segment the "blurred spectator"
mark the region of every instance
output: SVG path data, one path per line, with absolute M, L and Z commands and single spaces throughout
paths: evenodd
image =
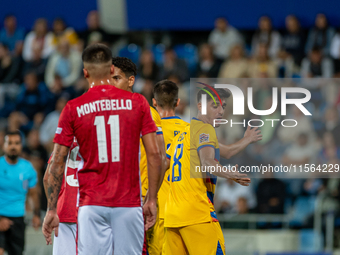
M 241 198 L 238 198 L 236 208 L 238 214 L 248 214 L 250 210 L 249 205 L 248 207 L 248 202 L 247 198 L 243 197 L 239 197 Z
M 339 59 L 340 57 L 340 33 L 338 33 L 340 32 L 336 33 L 331 42 L 330 51 L 330 56 L 335 59 Z
M 282 144 L 288 144 L 293 142 L 297 140 L 299 135 L 303 133 L 308 135 L 308 139 L 311 143 L 315 141 L 316 135 L 313 125 L 312 120 L 310 117 L 304 115 L 299 108 L 298 109 L 295 105 L 291 105 L 287 110 L 287 119 L 293 119 L 297 121 L 297 125 L 293 128 L 291 128 L 285 127 L 280 125 L 278 131 L 278 136 Z
M 249 191 L 249 187 L 242 186 L 229 179 L 223 179 L 217 186 L 216 198 L 215 200 L 216 210 L 220 213 L 229 213 L 227 212 L 239 213 L 238 208 L 238 199 L 242 198 L 246 199 L 247 203 L 246 207 L 247 209 L 256 207 L 256 201 L 253 193 Z
M 154 57 L 152 52 L 150 50 L 146 49 L 147 50 L 143 50 L 140 57 L 139 64 L 137 72 L 140 77 L 144 79 L 148 79 L 154 81 L 156 81 L 158 77 L 159 73 L 159 69 L 155 61 L 154 62 Z
M 146 98 L 150 106 L 151 104 L 152 106 L 153 90 L 154 84 L 152 80 L 144 80 L 144 85 L 143 83 L 142 91 L 139 93 L 141 94 Z
M 334 70 L 336 78 L 339 78 L 340 76 L 340 32 L 337 32 L 333 38 L 331 42 L 330 51 L 330 56 L 333 58 L 334 62 Z
M 318 78 L 332 78 L 334 73 L 333 64 L 332 60 L 327 57 L 324 56 L 321 49 L 317 46 L 313 47 L 309 54 L 308 58 L 304 58 L 302 62 L 301 69 L 301 76 L 307 78 L 313 78 L 311 77 Z
M 39 187 L 43 187 L 43 178 L 45 171 L 46 167 L 46 163 L 48 160 L 48 155 L 46 149 L 40 144 L 39 139 L 39 130 L 34 128 L 28 133 L 26 141 L 26 145 L 23 149 L 23 153 L 24 151 L 28 156 L 28 160 L 30 161 L 37 172 L 38 177 L 38 181 Z M 47 205 L 47 203 L 46 196 L 42 196 L 42 191 L 40 188 L 40 209 L 46 211 Z
M 19 78 L 18 80 L 21 63 L 20 57 L 11 55 L 11 54 L 7 45 L 3 44 L 0 43 L 0 83 L 5 83 L 20 82 Z
M 65 106 L 69 98 L 68 94 L 62 94 L 57 101 L 56 105 L 56 109 L 47 115 L 42 124 L 40 128 L 39 141 L 49 150 L 47 151 L 52 151 L 53 147 L 53 140 L 58 124 L 60 114 L 62 110 Z
M 15 16 L 13 15 L 9 15 L 5 17 L 4 22 L 4 27 L 0 32 L 0 43 L 7 45 L 11 53 L 17 56 L 20 56 L 22 52 L 23 46 L 23 42 L 25 33 L 23 28 L 17 28 L 17 21 Z
M 78 51 L 71 49 L 68 40 L 62 39 L 59 44 L 56 52 L 49 58 L 46 69 L 45 77 L 45 81 L 47 85 L 53 93 L 61 92 L 60 90 L 66 89 L 72 94 L 74 89 L 72 87 L 76 82 L 79 77 L 81 72 L 82 62 L 80 53 Z M 61 84 L 56 82 L 56 76 L 61 78 Z
M 278 78 L 292 78 L 294 71 L 295 66 L 294 64 L 294 60 L 291 55 L 289 55 L 286 51 L 282 50 L 281 49 L 278 53 L 277 58 L 273 61 L 276 63 L 278 70 Z
M 252 39 L 252 56 L 256 55 L 257 51 L 258 48 L 260 44 L 264 44 L 267 46 L 268 50 L 268 54 L 271 58 L 275 58 L 276 57 L 281 45 L 281 38 L 280 34 L 272 29 L 272 24 L 271 19 L 267 16 L 263 16 L 259 19 L 258 26 L 259 28 L 255 33 Z
M 301 62 L 304 56 L 304 52 L 305 42 L 306 40 L 305 35 L 301 29 L 299 21 L 296 16 L 292 15 L 288 15 L 290 16 L 287 16 L 285 21 L 286 25 L 286 31 L 282 39 L 282 49 L 286 52 L 293 57 L 295 64 L 299 66 L 301 65 Z
M 27 62 L 32 61 L 33 59 L 33 53 L 37 50 L 42 50 L 41 54 L 44 59 L 48 58 L 51 53 L 52 53 L 54 49 L 52 44 L 52 40 L 53 38 L 51 33 L 48 33 L 48 27 L 47 20 L 46 20 L 42 18 L 36 20 L 34 26 L 33 31 L 29 32 L 25 38 L 23 49 L 23 59 Z
M 328 24 L 327 18 L 326 18 L 325 14 L 320 13 L 316 15 L 315 23 L 315 27 L 311 29 L 310 29 L 307 40 L 305 50 L 306 54 L 307 54 L 315 47 L 317 47 L 321 49 L 324 56 L 328 56 L 330 52 L 330 48 L 331 42 L 335 33 L 335 32 L 334 28 L 330 27 Z
M 76 33 L 73 28 L 69 27 L 68 29 L 63 19 L 61 18 L 56 18 L 53 22 L 53 31 L 52 29 L 53 36 L 52 43 L 54 47 L 58 47 L 61 41 L 64 41 L 62 40 L 66 39 L 72 47 L 73 45 L 75 49 L 76 48 L 78 41 L 78 37 Z
M 322 143 L 322 147 L 319 153 L 318 158 L 318 163 L 321 164 L 328 164 L 330 160 L 335 159 L 340 159 L 340 148 L 337 146 L 336 146 L 333 134 L 330 132 L 326 132 L 323 134 Z
M 22 89 L 17 98 L 16 103 L 16 111 L 12 113 L 9 118 L 9 127 L 11 131 L 19 128 L 22 126 L 25 131 L 27 131 L 33 127 L 33 125 L 39 126 L 43 120 L 44 114 L 46 114 L 50 111 L 51 107 L 51 97 L 50 93 L 44 83 L 38 83 L 37 77 L 34 72 L 30 72 L 25 75 L 24 79 L 24 83 Z
M 109 44 L 110 40 L 108 33 L 107 33 L 101 28 L 100 23 L 98 11 L 93 10 L 88 13 L 86 21 L 87 25 L 87 29 L 79 33 L 79 38 L 81 39 L 83 43 L 83 47 L 85 48 L 89 45 L 95 43 L 104 42 Z
M 197 65 L 196 73 L 197 73 L 196 77 L 197 77 L 201 74 L 205 74 L 207 77 L 212 78 L 217 78 L 221 65 L 221 61 L 216 60 L 213 54 L 212 47 L 208 44 L 203 44 L 200 46 L 199 53 L 199 61 Z
M 324 188 L 323 183 L 324 182 L 320 179 L 314 178 L 309 178 L 311 179 L 307 179 L 303 184 L 302 196 L 303 195 L 312 196 L 316 196 L 320 190 Z
M 189 79 L 189 73 L 187 65 L 185 61 L 181 59 L 178 59 L 176 54 L 174 50 L 170 48 L 169 48 L 165 50 L 164 55 L 164 59 L 163 64 L 160 68 L 159 80 L 162 80 L 166 78 L 171 74 L 175 74 L 179 77 L 181 82 L 186 81 Z
M 44 79 L 45 71 L 47 63 L 47 59 L 44 59 L 42 55 L 42 49 L 38 48 L 34 48 L 32 52 L 32 60 L 25 63 L 23 70 L 23 75 L 32 70 L 34 70 L 37 75 L 39 83 L 40 82 L 44 81 Z
M 230 58 L 223 63 L 220 69 L 218 77 L 221 78 L 244 78 L 247 76 L 248 66 L 248 61 L 245 57 L 244 54 L 244 50 L 241 44 L 236 44 L 231 48 L 230 53 Z
M 37 167 L 36 170 L 40 169 L 45 166 L 45 164 L 48 160 L 48 155 L 46 150 L 42 144 L 40 143 L 39 136 L 39 129 L 34 128 L 32 129 L 31 129 L 27 136 L 26 142 L 26 146 L 24 146 L 23 150 L 30 155 L 33 153 L 34 153 L 40 157 L 42 161 L 42 166 L 41 165 L 38 169 Z
M 268 49 L 266 44 L 261 42 L 258 46 L 257 53 L 254 58 L 250 61 L 248 71 L 248 76 L 251 78 L 273 78 L 277 77 L 277 66 L 275 62 L 271 60 L 271 59 L 268 54 Z
M 286 193 L 285 184 L 281 180 L 273 178 L 273 173 L 267 171 L 265 178 L 260 181 L 256 192 L 257 202 L 257 209 L 258 213 L 271 214 L 284 214 L 284 205 Z
M 287 148 L 285 154 L 283 155 L 282 162 L 285 165 L 302 165 L 311 163 L 313 156 L 315 156 L 315 149 L 312 145 L 311 147 L 308 139 L 308 135 L 304 133 L 301 133 L 298 137 L 298 138 L 292 145 Z
M 323 121 L 324 123 L 324 127 L 322 131 L 321 130 L 322 134 L 327 132 L 331 132 L 333 136 L 335 144 L 335 145 L 339 147 L 340 145 L 340 126 L 339 115 L 338 110 L 334 107 L 329 107 L 325 112 Z
M 243 40 L 241 36 L 237 30 L 233 27 L 229 25 L 227 20 L 225 18 L 221 17 L 215 20 L 215 29 L 210 33 L 208 41 L 209 43 L 213 48 L 214 55 L 221 61 L 223 61 L 229 56 L 230 50 L 235 44 L 242 44 Z

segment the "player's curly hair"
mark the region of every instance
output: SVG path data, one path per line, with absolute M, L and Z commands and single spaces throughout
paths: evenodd
M 136 76 L 137 74 L 137 68 L 135 64 L 129 59 L 125 57 L 118 57 L 118 56 L 112 58 L 112 64 L 116 67 L 120 69 L 125 74 L 127 78 L 131 76 Z

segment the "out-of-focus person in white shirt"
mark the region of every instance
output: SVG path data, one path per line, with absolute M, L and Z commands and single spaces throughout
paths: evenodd
M 222 61 L 229 57 L 230 49 L 236 44 L 243 44 L 243 38 L 235 28 L 229 25 L 228 21 L 224 18 L 220 17 L 215 20 L 215 29 L 210 33 L 208 41 L 211 46 L 213 47 L 214 55 L 219 59 Z

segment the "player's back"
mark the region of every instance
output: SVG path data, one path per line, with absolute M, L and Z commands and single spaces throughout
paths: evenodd
M 209 203 L 206 194 L 206 188 L 201 174 L 195 177 L 202 177 L 200 178 L 192 178 L 190 171 L 190 125 L 189 125 L 183 129 L 181 133 L 176 136 L 167 152 L 167 156 L 171 161 L 169 170 L 170 172 L 170 189 L 165 208 L 165 220 L 164 227 L 181 227 L 210 221 Z
M 115 207 L 133 207 L 141 205 L 140 194 L 140 184 L 138 162 L 139 141 L 140 135 L 144 135 L 148 133 L 156 131 L 156 127 L 150 120 L 149 106 L 144 97 L 139 94 L 129 92 L 118 89 L 111 85 L 101 85 L 90 88 L 89 91 L 80 97 L 68 102 L 61 116 L 55 139 L 56 143 L 69 146 L 69 140 L 71 135 L 75 136 L 80 147 L 79 152 L 85 162 L 82 170 L 78 174 L 80 196 L 79 201 L 79 206 L 88 205 L 93 205 Z
M 168 198 L 166 203 L 165 216 L 165 227 L 178 227 L 212 221 L 217 221 L 213 203 L 213 198 L 215 189 L 216 179 L 208 173 L 199 171 L 195 168 L 201 166 L 198 154 L 200 149 L 206 146 L 214 146 L 218 154 L 218 143 L 217 138 L 213 136 L 215 131 L 212 126 L 195 119 L 193 119 L 190 124 L 183 129 L 182 132 L 175 137 L 167 153 L 167 157 L 171 158 L 170 169 L 170 189 Z
M 166 148 L 165 147 L 166 151 L 170 146 L 175 136 L 181 132 L 189 123 L 188 123 L 177 116 L 170 116 L 172 117 L 167 117 L 161 118 L 161 124 L 163 132 L 164 141 Z M 169 181 L 170 176 L 169 169 L 165 174 L 163 182 L 158 193 L 159 211 L 159 216 L 162 220 L 164 217 L 164 212 L 166 200 L 169 192 L 170 187 L 170 183 Z

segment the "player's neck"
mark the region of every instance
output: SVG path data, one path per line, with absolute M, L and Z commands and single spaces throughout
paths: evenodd
M 98 79 L 88 79 L 90 89 L 91 88 L 95 86 L 106 85 L 113 85 L 112 80 L 111 82 L 111 77 L 104 77 L 106 78 Z
M 198 120 L 200 120 L 205 123 L 208 123 L 208 119 L 204 118 L 206 117 L 200 114 L 198 114 L 197 117 Z
M 157 110 L 161 118 L 171 117 L 175 116 L 175 109 L 164 109 L 158 108 Z

